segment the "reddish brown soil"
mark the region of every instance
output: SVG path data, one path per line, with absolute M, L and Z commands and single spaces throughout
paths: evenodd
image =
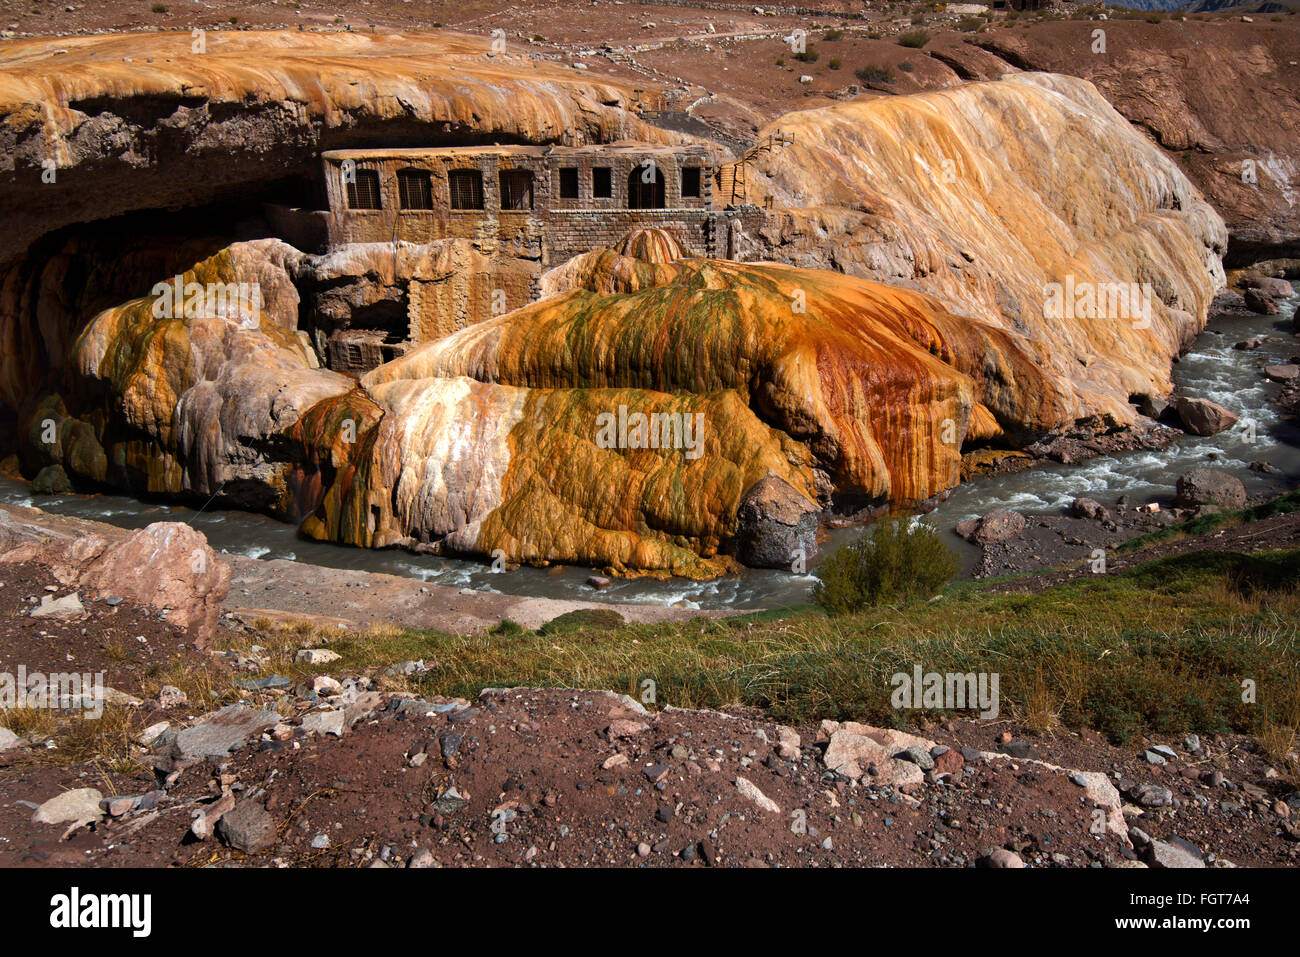
M 610 741 L 611 721 L 643 721 L 617 698 L 598 692 L 518 689 L 485 696 L 454 718 L 380 711 L 341 738 L 298 735 L 287 742 L 254 744 L 219 766 L 204 763 L 187 769 L 145 824 L 140 813 L 59 839 L 63 826 L 32 824 L 30 807 L 66 788 L 96 786 L 108 793 L 141 793 L 157 785 L 148 774 L 107 779 L 81 768 L 18 764 L 0 770 L 0 864 L 109 866 L 231 863 L 356 866 L 383 860 L 398 867 L 425 848 L 441 866 L 710 866 L 970 866 L 986 847 L 1015 849 L 1032 866 L 1115 865 L 1133 854 L 1116 836 L 1090 833 L 1092 806 L 1068 778 L 1027 761 L 1008 758 L 970 761 L 956 782 L 925 784 L 913 796 L 882 788 L 856 786 L 824 771 L 812 728 L 802 728 L 804 745 L 797 761 L 774 755 L 777 730 L 770 722 L 709 712 L 668 711 L 646 717 L 647 729 Z M 1173 788 L 1180 807 L 1148 812 L 1135 822 L 1152 837 L 1178 836 L 1238 865 L 1294 863 L 1298 850 L 1270 805 L 1290 787 L 1266 777 L 1267 764 L 1246 739 L 1210 739 L 1203 759 L 1182 755 L 1165 770 L 1146 765 L 1136 744 L 1119 751 L 1091 735 L 1028 740 L 1036 755 L 1053 763 L 1120 772 L 1121 784 L 1150 782 Z M 269 851 L 249 858 L 212 839 L 202 844 L 187 836 L 192 814 L 215 799 L 219 772 L 232 776 L 235 796 L 264 803 L 278 827 L 278 837 Z M 995 737 L 1007 724 L 948 724 L 932 732 L 940 742 L 996 750 Z M 779 814 L 762 811 L 740 795 L 734 783 L 738 775 L 749 779 L 782 808 Z M 1231 784 L 1213 789 L 1178 772 L 1219 767 Z M 453 813 L 440 812 L 432 803 L 452 785 L 469 803 Z M 493 830 L 493 814 L 513 810 L 500 841 Z M 455 756 L 445 755 L 449 732 L 463 736 Z M 603 762 L 620 752 L 628 764 L 604 771 Z M 806 833 L 793 828 L 796 809 L 806 813 Z M 1240 784 L 1257 785 L 1263 790 L 1243 797 Z M 416 767 L 409 758 L 423 750 L 429 757 Z M 330 844 L 312 847 L 323 833 Z
M 150 675 L 162 667 L 188 660 L 207 666 L 210 660 L 194 650 L 187 632 L 160 619 L 154 611 L 125 601 L 116 607 L 81 595 L 87 614 L 83 618 L 68 620 L 31 618 L 28 613 L 44 594 L 62 598 L 70 590 L 59 585 L 46 567 L 30 563 L 0 564 L 0 640 L 0 672 L 14 673 L 20 664 L 30 672 L 106 672 L 105 682 L 114 689 L 138 696 L 150 682 Z

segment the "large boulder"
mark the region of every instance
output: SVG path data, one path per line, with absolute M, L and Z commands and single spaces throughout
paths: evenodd
M 736 538 L 738 559 L 750 567 L 775 568 L 788 568 L 797 560 L 810 561 L 817 552 L 816 539 L 818 507 L 782 478 L 770 473 L 746 491 L 738 508 Z
M 1264 295 L 1275 299 L 1280 298 L 1288 298 L 1295 294 L 1289 282 L 1284 279 L 1259 275 L 1248 275 L 1241 278 L 1240 283 L 1244 288 L 1256 290 Z
M 0 562 L 34 561 L 48 566 L 61 583 L 100 598 L 114 596 L 132 600 L 165 613 L 168 621 L 189 630 L 197 646 L 204 647 L 214 638 L 222 603 L 228 592 L 231 573 L 229 565 L 219 559 L 202 534 L 184 523 L 161 522 L 131 532 L 126 538 L 113 542 L 97 535 L 84 535 L 74 539 L 11 535 L 8 542 L 14 546 L 0 552 Z M 0 533 L 11 527 L 22 529 L 17 523 L 3 522 Z
M 1274 297 L 1259 289 L 1253 288 L 1247 288 L 1244 293 L 1244 301 L 1247 309 L 1258 314 L 1269 315 L 1276 315 L 1279 311 L 1279 307 Z
M 957 525 L 955 531 L 962 537 L 976 544 L 985 545 L 1007 540 L 1021 533 L 1027 525 L 1025 517 L 1020 513 L 1003 509 L 995 509 L 976 519 L 968 520 Z
M 81 573 L 79 584 L 102 597 L 117 595 L 166 611 L 168 621 L 190 630 L 199 646 L 205 646 L 215 635 L 221 604 L 228 592 L 231 574 L 229 565 L 218 558 L 203 534 L 183 523 L 162 522 L 134 531 L 123 541 L 108 548 Z
M 32 480 L 32 491 L 37 494 L 59 494 L 71 492 L 73 487 L 70 480 L 62 466 L 57 464 L 43 467 Z
M 1214 435 L 1231 427 L 1239 420 L 1236 415 L 1220 405 L 1209 400 L 1197 398 L 1179 397 L 1176 401 L 1176 409 L 1186 431 L 1196 435 L 1205 436 Z
M 1227 508 L 1240 509 L 1246 505 L 1246 491 L 1241 481 L 1234 476 L 1222 470 L 1201 468 L 1193 470 L 1179 477 L 1176 484 L 1177 504 L 1186 507 L 1206 505 L 1216 505 Z
M 1110 511 L 1094 499 L 1087 497 L 1078 497 L 1071 503 L 1071 513 L 1074 517 L 1105 521 L 1111 521 Z

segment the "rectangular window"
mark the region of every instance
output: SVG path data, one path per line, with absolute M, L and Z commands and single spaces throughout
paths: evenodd
M 533 206 L 533 174 L 526 170 L 502 170 L 499 175 L 501 210 L 531 210 Z
M 414 210 L 433 210 L 431 176 L 427 171 L 412 169 L 398 170 L 398 179 L 400 204 L 403 209 Z
M 453 210 L 480 210 L 484 208 L 481 172 L 477 170 L 450 170 L 448 175 L 450 198 L 450 205 Z
M 378 172 L 373 170 L 355 169 L 353 181 L 346 183 L 348 204 L 351 209 L 379 210 L 381 206 Z
M 592 189 L 594 198 L 608 199 L 613 197 L 612 182 L 612 173 L 610 167 L 593 167 L 592 172 Z
M 579 181 L 577 168 L 560 168 L 560 199 L 579 199 Z
M 688 167 L 681 170 L 682 177 L 681 182 L 681 194 L 683 198 L 701 198 L 701 167 Z

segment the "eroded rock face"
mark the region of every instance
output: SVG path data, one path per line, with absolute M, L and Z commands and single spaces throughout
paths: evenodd
M 859 100 L 780 117 L 759 134 L 781 133 L 793 142 L 757 156 L 747 171 L 749 202 L 775 205 L 758 229 L 746 229 L 739 246 L 744 256 L 828 268 L 929 292 L 954 311 L 1050 346 L 1041 370 L 1059 395 L 1069 396 L 1072 417 L 1102 414 L 1130 423 L 1129 395 L 1168 395 L 1171 362 L 1204 326 L 1209 302 L 1225 281 L 1220 261 L 1228 237 L 1223 223 L 1175 163 L 1112 109 L 1091 84 L 1067 76 L 1019 73 L 996 82 L 974 83 L 928 94 Z M 1134 284 L 1148 308 L 1120 307 L 1117 295 Z M 727 194 L 730 173 L 725 170 L 719 192 Z
M 1258 19 L 1253 24 L 1237 21 L 1150 23 L 1112 20 L 1104 25 L 1108 44 L 1103 55 L 1089 53 L 1095 22 L 1041 22 L 1030 29 L 1001 30 L 971 38 L 972 44 L 957 44 L 981 57 L 1000 56 L 1002 64 L 1078 75 L 1091 81 L 1122 116 L 1149 133 L 1160 146 L 1176 155 L 1189 177 L 1226 221 L 1232 237 L 1231 259 L 1241 264 L 1270 256 L 1295 256 L 1300 248 L 1300 202 L 1296 202 L 1300 168 L 1300 101 L 1296 96 L 1300 47 L 1295 29 Z
M 69 346 L 66 398 L 50 395 L 27 414 L 24 421 L 30 450 L 79 477 L 139 492 L 209 496 L 221 489 L 229 502 L 297 519 L 294 491 L 286 482 L 294 457 L 275 447 L 277 438 L 320 400 L 347 393 L 354 386 L 348 377 L 320 369 L 310 343 L 297 330 L 298 297 L 290 276 L 302 255 L 277 239 L 232 245 L 181 274 L 181 296 L 160 292 L 97 313 Z M 257 288 L 259 307 L 250 300 L 242 309 L 207 295 L 209 289 Z M 205 291 L 200 304 L 184 291 L 194 284 Z M 161 287 L 175 291 L 170 277 L 160 277 Z

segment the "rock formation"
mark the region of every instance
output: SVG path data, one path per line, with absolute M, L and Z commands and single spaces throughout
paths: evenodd
M 758 229 L 745 232 L 744 258 L 768 258 L 845 272 L 929 292 L 954 311 L 1050 345 L 1050 372 L 1072 396 L 1074 417 L 1103 413 L 1121 422 L 1133 420 L 1128 397 L 1170 392 L 1169 364 L 1202 328 L 1213 293 L 1225 283 L 1219 259 L 1227 242 L 1223 223 L 1173 162 L 1116 113 L 1089 83 L 1062 76 L 1018 74 L 996 82 L 974 83 L 923 95 L 860 100 L 781 117 L 759 135 L 782 133 L 790 142 L 751 159 L 747 173 L 749 202 L 774 206 Z M 1126 308 L 1094 306 L 1100 296 L 1134 291 Z M 1073 310 L 1064 300 L 1051 309 L 1052 290 L 1076 301 Z
M 781 504 L 753 491 L 761 480 L 784 483 L 791 502 L 840 511 L 923 504 L 961 481 L 964 454 L 1020 448 L 1088 419 L 1113 425 L 1133 422 L 1132 398 L 1169 393 L 1169 363 L 1199 330 L 1222 275 L 1223 225 L 1180 171 L 1081 80 L 1032 73 L 917 96 L 854 102 L 790 115 L 775 124 L 788 143 L 749 161 L 747 206 L 727 212 L 728 245 L 742 261 L 686 258 L 667 230 L 637 230 L 616 247 L 579 256 L 547 272 L 477 240 L 345 245 L 318 255 L 279 239 L 221 242 L 233 226 L 203 230 L 165 250 L 122 237 L 126 275 L 112 276 L 111 245 L 80 230 L 34 238 L 72 221 L 169 204 L 200 208 L 234 189 L 314 168 L 318 149 L 418 134 L 437 143 L 670 141 L 628 113 L 634 93 L 445 37 L 248 34 L 213 36 L 209 51 L 194 55 L 166 36 L 76 38 L 58 58 L 39 40 L 12 45 L 0 68 L 1 141 L 12 159 L 10 228 L 0 245 L 0 398 L 17 413 L 28 472 L 55 465 L 76 481 L 265 510 L 322 539 L 377 548 L 401 544 L 524 562 L 579 562 L 619 570 L 711 576 L 728 568 L 737 551 L 760 564 L 775 558 L 761 513 L 738 521 L 741 501 Z M 423 344 L 357 379 L 327 369 L 330 336 L 363 310 L 377 308 Z M 532 304 L 489 318 L 486 303 L 501 288 Z M 56 157 L 56 183 L 39 182 L 41 158 Z M 727 196 L 728 173 L 711 195 Z

